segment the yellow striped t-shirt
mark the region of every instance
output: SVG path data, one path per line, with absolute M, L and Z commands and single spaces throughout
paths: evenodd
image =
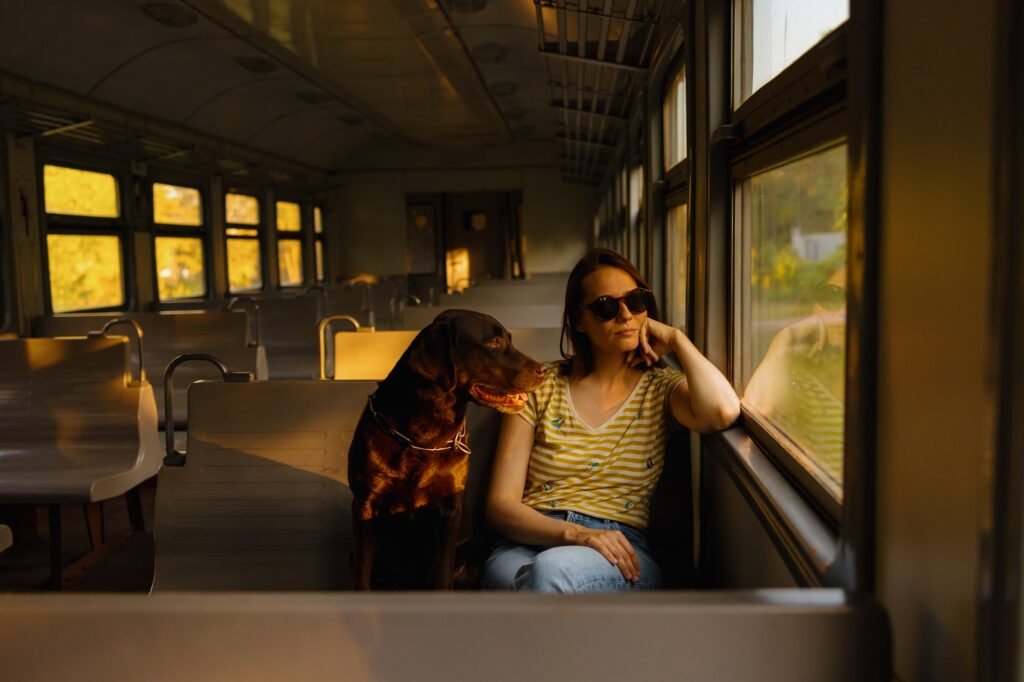
M 669 431 L 676 423 L 670 411 L 668 397 L 684 376 L 679 372 L 665 367 L 647 370 L 617 412 L 597 428 L 590 427 L 578 416 L 571 402 L 567 378 L 559 374 L 556 364 L 552 364 L 542 385 L 530 395 L 525 409 L 519 414 L 536 429 L 522 502 L 539 511 L 569 510 L 626 523 L 642 530 L 647 527 L 651 495 L 663 468 L 664 450 Z

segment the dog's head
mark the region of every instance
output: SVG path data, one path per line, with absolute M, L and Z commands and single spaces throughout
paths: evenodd
M 526 394 L 539 387 L 545 373 L 545 367 L 513 347 L 509 332 L 494 318 L 480 313 L 464 310 L 447 310 L 438 315 L 433 322 L 420 332 L 407 350 L 405 358 L 409 366 L 415 373 L 448 391 L 460 394 L 465 393 L 477 403 L 508 413 L 518 412 L 526 405 Z

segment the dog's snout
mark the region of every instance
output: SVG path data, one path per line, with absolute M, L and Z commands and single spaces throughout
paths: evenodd
M 546 366 L 542 364 L 538 364 L 535 371 L 539 378 L 543 378 L 546 374 L 548 370 Z

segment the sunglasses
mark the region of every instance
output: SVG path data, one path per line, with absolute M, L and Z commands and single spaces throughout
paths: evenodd
M 816 287 L 814 291 L 814 301 L 823 308 L 830 311 L 838 310 L 846 304 L 846 292 L 845 288 L 834 284 L 827 284 Z
M 631 313 L 638 314 L 646 311 L 654 306 L 654 297 L 652 291 L 642 288 L 637 288 L 620 297 L 601 296 L 589 303 L 581 306 L 590 310 L 599 321 L 610 321 L 618 315 L 620 302 L 624 302 Z

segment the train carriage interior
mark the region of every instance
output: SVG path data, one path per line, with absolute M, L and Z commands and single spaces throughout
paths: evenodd
M 0 679 L 120 679 L 574 679 L 1024 681 L 1024 40 L 1024 5 L 1011 0 L 411 0 L 0 0 Z M 518 349 L 542 363 L 563 359 L 566 286 L 572 268 L 591 247 L 608 247 L 633 262 L 652 290 L 662 321 L 684 332 L 740 396 L 741 417 L 723 432 L 676 431 L 646 462 L 665 462 L 650 504 L 649 542 L 665 576 L 658 591 L 584 595 L 508 593 L 481 588 L 481 563 L 498 536 L 483 514 L 502 414 L 471 402 L 465 422 L 470 454 L 453 591 L 355 591 L 349 449 L 368 399 L 425 327 L 448 309 L 479 311 L 500 321 Z

